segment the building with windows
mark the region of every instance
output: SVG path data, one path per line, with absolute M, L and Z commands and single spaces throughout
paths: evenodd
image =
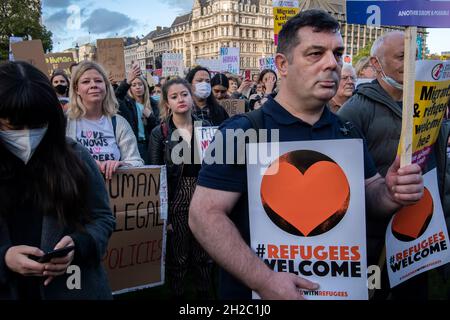
M 171 27 L 164 28 L 159 27 L 145 38 L 152 40 L 154 45 L 155 67 L 161 68 L 162 54 L 166 52 L 183 53 L 185 64 L 188 68 L 193 67 L 198 59 L 214 59 L 219 57 L 220 47 L 240 47 L 241 62 L 241 70 L 249 69 L 255 72 L 259 70 L 259 58 L 274 55 L 276 50 L 274 41 L 272 0 L 194 0 L 192 11 L 188 14 L 176 18 Z M 346 24 L 346 13 L 345 0 L 309 0 L 300 2 L 300 10 L 304 10 L 316 8 L 325 10 L 334 16 L 341 24 L 341 31 L 347 54 L 354 56 L 358 54 L 360 50 L 369 45 L 377 38 L 384 33 L 393 30 L 402 30 L 402 27 L 370 27 L 363 25 Z M 421 50 L 424 54 L 426 50 L 426 30 L 419 27 Z

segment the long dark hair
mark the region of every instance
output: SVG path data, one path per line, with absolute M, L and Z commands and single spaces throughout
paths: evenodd
M 85 166 L 69 145 L 66 139 L 66 120 L 55 92 L 46 75 L 28 63 L 22 62 L 7 62 L 0 65 L 0 119 L 8 120 L 10 125 L 17 128 L 38 128 L 47 125 L 47 132 L 27 165 L 8 151 L 0 140 L 0 216 L 5 216 L 14 213 L 17 207 L 33 210 L 43 215 L 54 215 L 63 226 L 82 230 L 82 226 L 88 219 L 88 178 Z
M 222 108 L 220 104 L 217 101 L 213 93 L 211 92 L 210 96 L 206 99 L 206 105 L 209 107 L 211 120 L 212 119 L 216 119 L 215 118 L 220 116 L 220 111 L 219 113 L 220 108 Z M 193 84 L 193 80 L 196 74 L 201 71 L 206 71 L 208 74 L 211 81 L 211 76 L 210 72 L 207 68 L 200 66 L 198 66 L 189 71 L 189 72 L 186 77 L 186 79 L 192 86 Z

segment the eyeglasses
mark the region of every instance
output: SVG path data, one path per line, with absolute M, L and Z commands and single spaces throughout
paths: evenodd
M 350 76 L 344 76 L 346 77 L 341 77 L 341 80 L 345 81 L 345 82 L 349 80 L 353 81 L 351 82 L 355 82 L 357 81 L 356 77 Z

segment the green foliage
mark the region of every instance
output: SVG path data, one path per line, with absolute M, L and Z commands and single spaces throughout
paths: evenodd
M 0 0 L 0 60 L 8 60 L 9 46 L 9 37 L 13 35 L 15 36 L 22 37 L 30 36 L 34 39 L 41 39 L 44 47 L 44 51 L 48 52 L 52 50 L 53 46 L 52 41 L 52 33 L 47 30 L 45 26 L 41 25 L 41 10 L 39 1 L 21 0 Z
M 353 57 L 353 65 L 357 65 L 355 64 L 361 59 L 365 57 L 371 56 L 370 55 L 371 48 L 373 44 L 373 42 L 368 42 L 365 47 L 359 50 L 358 54 L 357 55 Z

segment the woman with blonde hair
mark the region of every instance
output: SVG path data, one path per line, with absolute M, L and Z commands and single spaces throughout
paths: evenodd
M 86 147 L 107 179 L 111 178 L 118 168 L 122 166 L 143 166 L 143 161 L 139 155 L 136 139 L 130 126 L 126 120 L 117 114 L 118 103 L 114 94 L 112 86 L 103 68 L 96 63 L 87 61 L 79 64 L 72 77 L 69 106 L 67 115 L 68 119 L 66 135 Z
M 148 138 L 151 132 L 159 123 L 158 119 L 159 115 L 158 107 L 158 103 L 151 98 L 148 84 L 144 77 L 141 74 L 139 66 L 135 66 L 129 73 L 126 80 L 122 82 L 116 91 L 116 96 L 119 101 L 119 112 L 129 123 L 132 128 L 138 143 L 139 154 L 146 164 L 148 164 L 148 155 L 147 151 L 148 147 Z

